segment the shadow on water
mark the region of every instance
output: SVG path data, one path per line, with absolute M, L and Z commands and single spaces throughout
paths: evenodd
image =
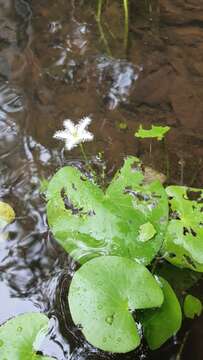
M 188 327 L 187 323 L 179 335 L 156 352 L 150 353 L 144 346 L 137 351 L 124 355 L 115 356 L 97 351 L 88 344 L 71 322 L 66 299 L 68 286 L 76 265 L 53 240 L 48 231 L 45 214 L 45 201 L 39 194 L 40 178 L 49 178 L 58 167 L 66 163 L 82 163 L 77 149 L 64 155 L 60 144 L 52 139 L 54 132 L 62 127 L 62 123 L 65 118 L 76 120 L 89 114 L 93 119 L 92 129 L 96 139 L 86 147 L 93 162 L 97 162 L 96 154 L 103 151 L 109 177 L 113 174 L 126 154 L 133 154 L 142 158 L 144 162 L 158 170 L 168 174 L 168 182 L 201 187 L 203 182 L 203 65 L 202 61 L 203 53 L 203 6 L 196 0 L 186 2 L 182 0 L 139 1 L 131 2 L 128 51 L 125 55 L 123 44 L 123 13 L 119 1 L 108 1 L 101 22 L 112 56 L 108 56 L 95 16 L 95 9 L 91 1 L 83 0 L 34 1 L 30 0 L 0 0 L 0 198 L 13 206 L 17 215 L 16 221 L 7 228 L 10 233 L 8 240 L 0 243 L 0 282 L 1 300 L 0 323 L 17 314 L 29 311 L 45 311 L 52 319 L 49 333 L 41 348 L 59 360 L 74 359 L 175 359 Z M 149 125 L 156 122 L 172 127 L 164 145 L 152 141 L 150 148 L 148 142 L 138 142 L 133 135 L 139 124 Z M 183 359 L 202 359 L 202 317 L 189 325 L 191 330 L 183 351 Z M 124 131 L 120 128 L 119 123 L 126 123 Z

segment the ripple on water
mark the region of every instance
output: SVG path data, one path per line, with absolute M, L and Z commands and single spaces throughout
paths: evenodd
M 20 141 L 20 135 L 19 120 L 22 122 L 24 114 L 23 113 L 24 108 L 23 104 L 22 97 L 15 88 L 11 86 L 6 82 L 4 83 L 0 83 L 0 157 L 2 158 L 6 156 L 15 149 L 17 145 Z

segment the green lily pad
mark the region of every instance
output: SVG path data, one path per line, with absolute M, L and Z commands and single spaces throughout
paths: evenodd
M 8 224 L 12 222 L 15 218 L 15 213 L 12 207 L 8 204 L 4 202 L 0 201 L 0 229 L 2 229 Z
M 103 256 L 91 260 L 82 266 L 74 275 L 70 287 L 68 299 L 73 322 L 80 327 L 84 335 L 89 342 L 96 347 L 106 351 L 121 353 L 125 353 L 134 349 L 140 344 L 139 327 L 136 323 L 132 314 L 133 310 L 143 309 L 161 306 L 163 299 L 163 294 L 159 285 L 147 269 L 143 265 L 137 264 L 130 259 L 113 256 Z
M 39 331 L 46 326 L 48 331 L 48 319 L 45 315 L 38 313 L 28 313 L 26 314 L 20 315 L 8 321 L 0 327 L 0 359 L 3 360 L 52 360 L 54 359 L 46 356 L 38 355 L 35 350 L 33 346 L 35 340 Z
M 69 166 L 63 168 L 57 172 L 50 182 L 47 191 L 47 211 L 48 221 L 55 238 L 74 259 L 82 263 L 94 257 L 104 255 L 116 255 L 130 258 L 146 264 L 150 263 L 162 245 L 163 237 L 166 228 L 168 217 L 168 202 L 166 194 L 163 187 L 159 181 L 143 184 L 144 178 L 140 162 L 136 157 L 128 157 L 125 161 L 123 168 L 117 173 L 108 188 L 103 192 L 97 185 L 93 183 L 78 170 Z M 142 242 L 138 240 L 140 226 L 148 222 L 151 223 L 155 229 L 156 233 L 152 241 Z
M 203 272 L 203 214 L 202 210 L 203 206 L 203 190 L 199 189 L 180 186 L 168 186 L 166 190 L 169 197 L 169 202 L 171 210 L 169 225 L 168 225 L 164 242 L 164 256 L 168 261 L 177 266 L 188 268 L 199 272 Z
M 173 335 L 180 329 L 182 321 L 182 314 L 180 305 L 178 300 L 174 292 L 168 282 L 162 278 L 159 278 L 162 288 L 164 295 L 164 301 L 162 305 L 159 309 L 145 311 L 143 316 L 141 320 L 144 330 L 144 335 L 146 339 L 151 350 L 157 349 L 164 343 Z
M 170 127 L 166 126 L 156 126 L 152 125 L 152 128 L 148 130 L 149 129 L 143 129 L 142 126 L 141 124 L 139 130 L 135 133 L 135 137 L 142 138 L 157 138 L 158 141 L 162 140 L 165 135 L 170 129 Z
M 202 304 L 200 300 L 196 297 L 189 294 L 185 297 L 184 303 L 184 307 L 183 305 L 184 311 L 184 313 L 187 318 L 194 319 L 195 316 L 200 316 L 202 312 Z

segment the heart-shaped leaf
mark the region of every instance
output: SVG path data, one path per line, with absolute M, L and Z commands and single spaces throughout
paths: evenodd
M 53 358 L 48 357 L 37 354 L 33 346 L 35 340 L 40 330 L 46 326 L 48 330 L 48 319 L 45 315 L 38 313 L 29 313 L 21 315 L 8 321 L 0 327 L 0 359 L 5 360 L 53 360 Z
M 169 226 L 168 225 L 164 243 L 165 258 L 174 265 L 189 268 L 196 271 L 203 272 L 203 194 L 203 190 L 200 189 L 190 188 L 179 186 L 168 186 L 166 190 L 169 197 L 170 209 L 171 209 Z
M 47 192 L 47 197 L 48 201 L 47 208 L 48 221 L 54 236 L 71 256 L 82 263 L 94 257 L 104 255 L 117 255 L 138 260 L 144 264 L 149 264 L 160 248 L 162 243 L 168 217 L 168 208 L 167 197 L 163 188 L 160 182 L 156 181 L 149 184 L 145 184 L 140 162 L 136 157 L 128 157 L 122 169 L 118 172 L 110 185 L 105 192 L 83 175 L 76 168 L 70 167 L 65 167 L 58 171 L 49 184 Z M 139 241 L 140 226 L 149 222 L 154 227 L 156 234 L 147 241 Z
M 140 343 L 139 328 L 134 319 L 132 312 L 137 309 L 143 309 L 161 306 L 163 299 L 163 293 L 158 283 L 144 266 L 136 263 L 130 259 L 114 256 L 103 256 L 91 260 L 82 266 L 74 275 L 70 287 L 68 299 L 71 313 L 74 323 L 81 327 L 83 333 L 87 340 L 93 345 L 105 351 L 124 353 L 135 349 Z
M 178 300 L 174 292 L 168 282 L 162 278 L 159 279 L 161 283 L 164 296 L 164 301 L 162 305 L 159 309 L 145 311 L 141 321 L 143 325 L 144 331 L 144 335 L 146 338 L 149 346 L 152 351 L 158 348 L 180 329 L 182 320 L 182 314 L 180 305 Z
M 194 319 L 195 316 L 200 316 L 202 312 L 202 304 L 200 300 L 196 297 L 189 294 L 185 297 L 184 304 L 184 312 L 185 316 L 191 319 Z

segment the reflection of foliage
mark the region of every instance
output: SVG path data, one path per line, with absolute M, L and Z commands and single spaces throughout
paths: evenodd
M 109 46 L 108 41 L 105 35 L 102 24 L 102 9 L 104 4 L 104 0 L 97 0 L 97 9 L 96 18 L 98 25 L 99 30 L 101 38 L 105 46 L 106 50 L 109 55 L 111 55 L 111 51 Z M 124 50 L 127 51 L 128 43 L 129 23 L 129 7 L 128 0 L 121 0 L 123 1 L 124 19 Z

